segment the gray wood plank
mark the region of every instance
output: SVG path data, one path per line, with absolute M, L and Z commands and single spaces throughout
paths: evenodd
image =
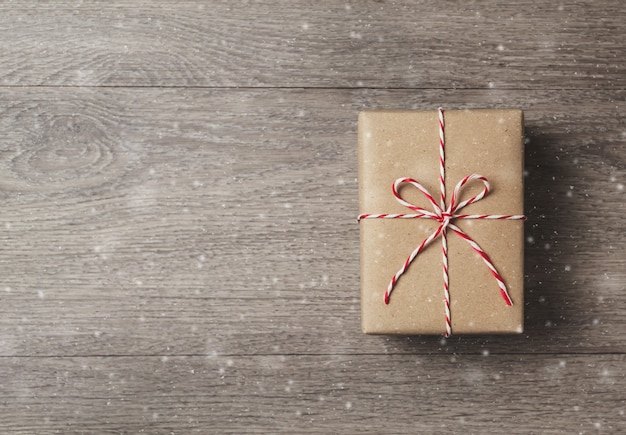
M 275 1 L 117 1 L 103 2 L 1 2 L 0 7 L 0 40 L 5 42 L 0 53 L 0 84 L 8 86 L 41 85 L 72 86 L 175 86 L 330 87 L 491 88 L 543 89 L 550 88 L 624 89 L 626 85 L 625 62 L 626 11 L 619 1 L 606 0 L 591 2 L 569 1 L 555 3 L 524 0 L 493 2 L 433 2 L 397 1 L 393 2 Z
M 625 168 L 624 91 L 524 91 L 478 90 L 450 91 L 354 90 L 116 89 L 0 88 L 0 243 L 0 356 L 180 355 L 271 355 L 292 354 L 331 355 L 477 353 L 625 352 L 625 292 L 623 211 Z M 356 112 L 366 108 L 433 108 L 440 104 L 449 107 L 520 107 L 527 110 L 527 250 L 526 333 L 516 337 L 455 337 L 442 343 L 439 337 L 396 338 L 366 337 L 359 332 L 357 195 L 356 190 Z
M 626 430 L 625 411 L 626 365 L 623 355 L 595 355 L 449 356 L 367 355 L 355 359 L 344 356 L 218 356 L 209 358 L 201 357 L 0 358 L 0 382 L 3 392 L 0 422 L 4 433 L 151 433 L 155 434 L 213 433 L 501 433 L 504 426 L 509 433 L 622 433 Z

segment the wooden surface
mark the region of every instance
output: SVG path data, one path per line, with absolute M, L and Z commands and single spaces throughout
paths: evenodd
M 626 11 L 620 1 L 574 2 L 348 2 L 57 2 L 0 2 L 0 425 L 3 433 L 505 433 L 622 433 L 626 431 L 626 266 L 624 187 L 626 180 Z M 360 333 L 356 164 L 356 119 L 359 110 L 382 108 L 433 109 L 441 105 L 448 108 L 511 107 L 526 110 L 526 332 L 520 336 L 436 337 L 371 337 Z

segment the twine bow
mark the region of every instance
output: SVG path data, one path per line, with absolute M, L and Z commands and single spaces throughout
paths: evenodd
M 468 205 L 476 202 L 483 198 L 489 193 L 490 187 L 488 180 L 482 175 L 474 174 L 468 175 L 458 182 L 453 191 L 450 203 L 446 207 L 445 176 L 445 150 L 443 109 L 439 108 L 440 156 L 440 183 L 441 195 L 439 204 L 423 185 L 411 178 L 397 178 L 392 186 L 393 195 L 400 204 L 416 212 L 412 214 L 370 214 L 366 213 L 359 215 L 358 220 L 367 219 L 432 219 L 439 222 L 437 229 L 424 240 L 409 256 L 390 282 L 384 296 L 384 303 L 389 305 L 390 295 L 399 279 L 406 271 L 413 261 L 432 241 L 441 235 L 442 241 L 442 255 L 444 294 L 446 325 L 446 338 L 451 335 L 451 326 L 447 239 L 447 230 L 450 229 L 468 243 L 480 256 L 499 286 L 501 295 L 508 307 L 513 303 L 508 293 L 506 284 L 487 254 L 472 238 L 452 222 L 455 219 L 526 220 L 524 215 L 476 215 L 458 214 L 459 210 Z M 410 184 L 417 188 L 427 199 L 434 208 L 432 212 L 408 202 L 399 193 L 399 187 L 404 184 Z M 474 180 L 482 181 L 483 189 L 479 194 L 463 201 L 459 201 L 461 189 L 467 184 Z

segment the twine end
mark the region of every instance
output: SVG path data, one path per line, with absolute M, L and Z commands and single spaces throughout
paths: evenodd
M 512 301 L 508 295 L 505 291 L 501 289 L 501 293 L 502 297 L 504 300 L 507 306 L 511 306 L 513 305 Z
M 387 306 L 389 303 L 390 298 L 388 293 L 385 293 L 384 300 L 384 302 Z

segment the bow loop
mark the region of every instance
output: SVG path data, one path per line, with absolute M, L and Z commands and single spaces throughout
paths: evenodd
M 478 174 L 472 174 L 465 177 L 457 183 L 453 191 L 449 207 L 449 213 L 453 215 L 467 205 L 477 202 L 486 196 L 490 190 L 490 185 L 486 177 Z M 478 180 L 482 182 L 483 186 L 483 190 L 478 194 L 466 200 L 459 202 L 460 198 L 460 192 L 462 188 L 473 180 Z
M 392 186 L 393 195 L 400 204 L 423 215 L 424 218 L 429 218 L 439 220 L 443 213 L 443 211 L 436 202 L 435 200 L 428 190 L 420 183 L 416 180 L 411 178 L 397 178 Z M 410 184 L 417 188 L 427 199 L 432 205 L 434 212 L 429 211 L 421 207 L 415 205 L 403 199 L 399 192 L 400 188 L 402 184 Z

